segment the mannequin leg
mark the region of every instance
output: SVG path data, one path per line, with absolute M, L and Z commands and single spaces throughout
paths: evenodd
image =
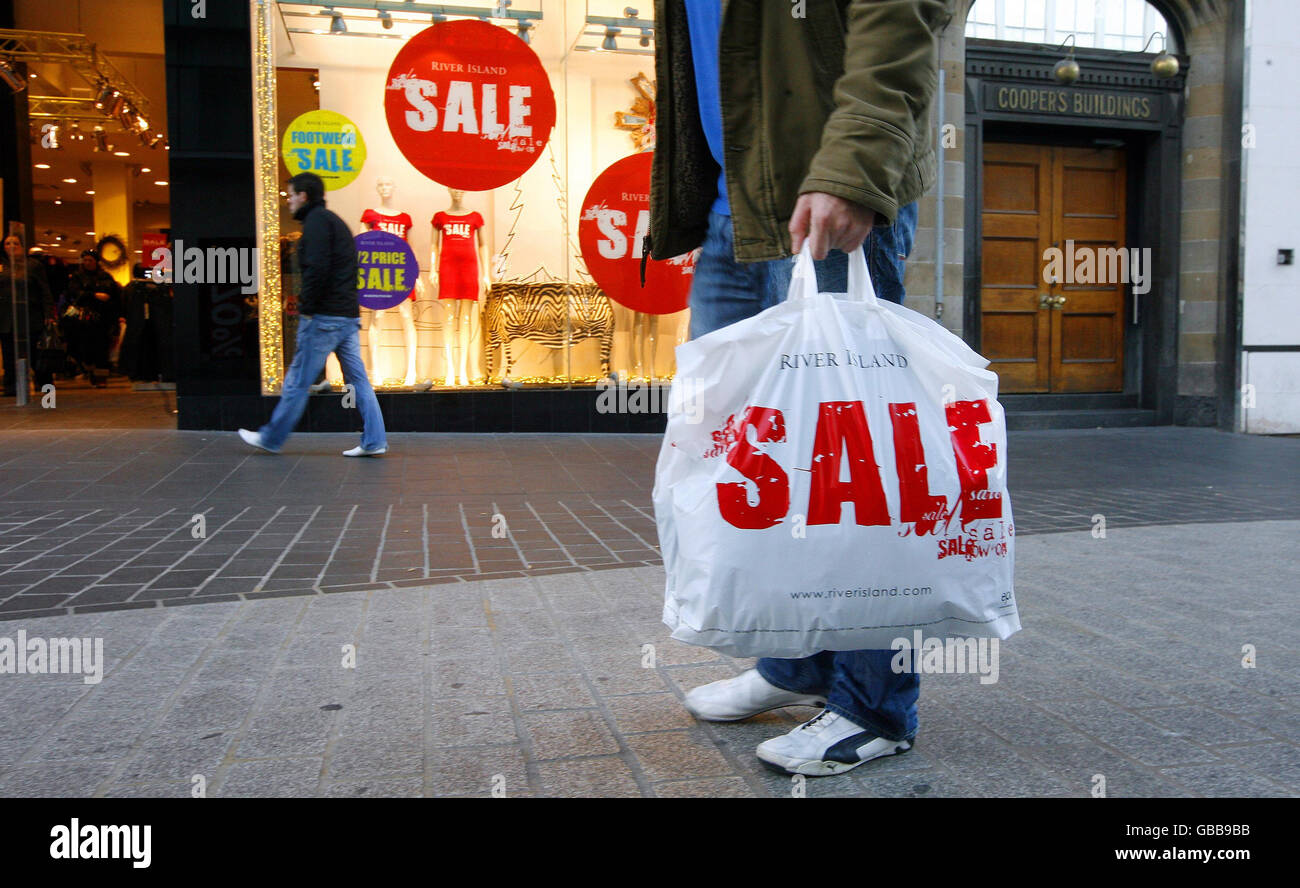
M 369 374 L 372 386 L 382 385 L 383 377 L 379 369 L 380 349 L 383 311 L 371 311 L 368 332 L 369 354 L 370 359 Z
M 632 334 L 633 358 L 632 379 L 645 377 L 647 356 L 646 351 L 646 331 L 647 315 L 639 311 L 633 313 L 633 325 Z
M 454 308 L 455 300 L 439 300 L 439 306 L 442 312 L 442 332 L 444 356 L 444 385 L 455 385 L 455 312 Z
M 457 342 L 459 350 L 458 358 L 459 384 L 469 386 L 470 382 L 468 371 L 469 340 L 471 313 L 474 304 L 472 300 L 457 300 Z
M 647 314 L 645 327 L 647 362 L 646 375 L 648 383 L 656 378 L 657 338 L 660 315 Z
M 614 359 L 612 363 L 611 375 L 625 380 L 630 377 L 633 360 L 631 356 L 632 348 L 631 329 L 634 317 L 634 313 L 629 309 L 615 302 L 612 306 L 614 316 L 614 342 L 613 351 Z
M 408 299 L 399 304 L 399 313 L 403 329 L 403 338 L 406 354 L 406 368 L 403 385 L 408 387 L 414 385 L 416 381 L 416 350 L 417 340 L 411 301 Z

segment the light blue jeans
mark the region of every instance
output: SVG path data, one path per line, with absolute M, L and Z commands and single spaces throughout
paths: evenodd
M 310 385 L 319 377 L 331 352 L 338 358 L 346 383 L 354 387 L 357 407 L 363 420 L 362 446 L 369 450 L 386 447 L 386 432 L 382 414 L 362 361 L 359 342 L 360 318 L 330 315 L 300 316 L 297 332 L 295 355 L 286 374 L 280 399 L 268 423 L 259 429 L 262 445 L 277 452 L 294 430 L 306 408 Z
M 893 649 L 856 651 L 821 652 L 810 657 L 795 659 L 761 658 L 756 667 L 769 683 L 794 692 L 826 696 L 826 708 L 889 740 L 913 739 L 918 729 L 919 674 L 892 672 Z M 696 264 L 690 298 L 692 339 L 753 315 L 786 299 L 792 275 L 793 259 L 740 264 L 733 257 L 731 218 L 711 212 L 706 239 Z M 915 202 L 901 209 L 894 225 L 873 228 L 864 245 L 871 280 L 879 298 L 901 304 L 904 296 L 903 281 L 904 262 L 911 249 L 917 218 Z M 843 292 L 847 289 L 847 254 L 832 249 L 825 260 L 814 263 L 820 291 Z

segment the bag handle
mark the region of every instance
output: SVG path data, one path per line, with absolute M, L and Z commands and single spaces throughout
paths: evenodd
M 867 307 L 875 308 L 879 305 L 866 263 L 864 250 L 860 248 L 849 252 L 848 257 L 847 291 L 846 300 L 864 303 Z M 818 289 L 815 266 L 810 251 L 806 246 L 797 254 L 792 274 L 790 298 L 798 295 L 804 298 L 810 298 L 818 293 Z

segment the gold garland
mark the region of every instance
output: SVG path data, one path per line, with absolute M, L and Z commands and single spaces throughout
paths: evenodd
M 282 319 L 283 311 L 280 268 L 280 220 L 278 170 L 278 123 L 276 101 L 276 73 L 274 60 L 272 0 L 250 0 L 252 27 L 253 80 L 255 120 L 254 145 L 256 172 L 257 244 L 259 256 L 257 310 L 263 395 L 280 394 L 283 386 L 284 364 Z

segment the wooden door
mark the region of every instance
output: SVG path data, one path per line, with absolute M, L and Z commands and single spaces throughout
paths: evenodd
M 983 172 L 981 292 L 981 350 L 999 376 L 1001 392 L 1097 392 L 1122 390 L 1124 263 L 1115 252 L 1125 245 L 1125 165 L 1120 150 L 994 143 L 986 143 Z

